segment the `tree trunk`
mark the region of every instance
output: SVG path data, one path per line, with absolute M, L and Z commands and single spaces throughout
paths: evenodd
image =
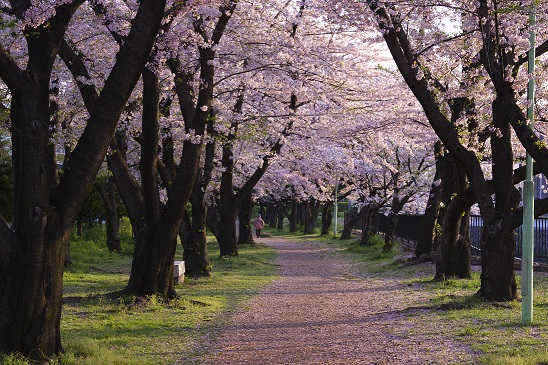
M 237 207 L 229 204 L 223 204 L 219 210 L 220 215 L 219 228 L 219 235 L 217 238 L 219 244 L 221 257 L 238 257 L 238 252 L 237 246 L 236 225 L 235 223 L 237 214 Z
M 201 277 L 207 277 L 211 275 L 211 266 L 208 260 L 207 251 L 206 226 L 207 218 L 207 211 L 205 201 L 206 191 L 212 177 L 212 172 L 215 153 L 215 144 L 214 140 L 206 145 L 204 166 L 198 171 L 192 194 L 190 198 L 192 215 L 192 221 L 191 223 L 186 210 L 181 228 L 185 228 L 185 236 L 180 235 L 184 250 L 183 256 L 185 261 L 187 275 L 194 278 Z M 207 129 L 208 135 L 213 136 L 214 134 L 213 118 L 209 118 L 207 124 Z
M 313 234 L 315 231 L 316 223 L 318 218 L 321 202 L 314 199 L 311 199 L 304 203 L 304 234 Z
M 385 239 L 385 243 L 383 247 L 383 252 L 387 252 L 391 251 L 394 245 L 395 239 L 396 226 L 397 224 L 398 215 L 396 212 L 390 211 L 387 217 L 386 226 Z
M 297 216 L 298 204 L 296 200 L 292 198 L 291 203 L 291 211 L 288 217 L 289 223 L 289 232 L 294 233 L 292 232 L 297 232 Z
M 435 145 L 436 172 L 431 185 L 429 197 L 424 216 L 424 224 L 420 231 L 419 238 L 415 250 L 415 256 L 428 255 L 433 251 L 435 234 L 438 223 L 438 219 L 441 201 L 442 200 L 443 180 L 443 170 L 445 166 L 443 152 L 443 146 L 439 140 Z
M 59 26 L 65 16 L 72 17 L 71 13 L 59 15 L 49 30 L 43 28 L 27 41 L 29 49 L 29 62 L 27 70 L 21 70 L 15 65 L 17 73 L 11 76 L 19 78 L 11 81 L 20 85 L 10 85 L 10 79 L 6 82 L 12 91 L 11 107 L 12 137 L 12 161 L 14 181 L 14 219 L 11 228 L 0 217 L 0 353 L 16 352 L 40 361 L 50 356 L 59 354 L 61 350 L 60 326 L 63 270 L 68 240 L 72 226 L 68 225 L 63 213 L 51 205 L 52 187 L 49 182 L 52 175 L 47 168 L 52 168 L 49 137 L 49 81 L 59 39 L 55 32 L 63 33 L 67 26 Z M 4 64 L 2 64 L 2 79 L 6 78 Z M 74 212 L 71 224 L 77 216 Z M 66 210 L 68 204 L 59 208 Z M 83 196 L 75 200 L 83 201 Z
M 283 203 L 278 205 L 277 214 L 277 229 L 279 230 L 283 230 L 284 226 L 284 213 L 285 208 L 283 204 Z
M 253 237 L 253 230 L 251 224 L 252 213 L 253 205 L 252 194 L 248 193 L 243 199 L 238 212 L 239 223 L 239 227 L 238 244 L 247 244 L 254 245 L 255 243 Z
M 207 247 L 205 227 L 205 219 L 206 215 L 205 206 L 200 207 L 200 204 L 192 204 L 192 223 L 188 214 L 185 210 L 179 232 L 179 236 L 183 247 L 183 259 L 185 262 L 185 275 L 192 278 L 207 277 L 211 275 L 211 267 L 207 258 Z
M 395 237 L 397 221 L 398 215 L 409 200 L 411 196 L 409 195 L 405 195 L 400 199 L 396 193 L 392 200 L 391 209 L 388 215 L 387 219 L 385 237 L 385 244 L 383 248 L 383 252 L 388 252 L 392 250 L 395 241 Z
M 144 219 L 142 233 L 136 237 L 136 241 L 130 277 L 124 293 L 136 295 L 147 295 L 158 294 L 165 298 L 170 298 L 175 296 L 173 273 L 173 265 L 177 233 L 179 229 L 179 224 L 173 235 L 169 235 L 175 227 L 166 227 L 168 220 L 162 212 L 158 187 L 159 185 L 157 164 L 159 151 L 159 81 L 157 76 L 146 68 L 143 72 L 143 105 L 140 167 L 144 208 Z
M 372 234 L 372 222 L 374 213 L 372 204 L 371 203 L 362 208 L 362 233 L 359 245 L 362 246 L 369 246 L 369 240 Z M 377 212 L 377 210 L 374 211 Z
M 322 219 L 322 224 L 321 235 L 328 235 L 332 224 L 333 218 L 333 209 L 334 203 L 332 202 L 327 202 L 323 204 Z
M 461 204 L 462 200 L 454 198 L 463 196 L 468 186 L 468 181 L 464 170 L 449 152 L 444 156 L 445 164 L 442 178 L 443 182 L 443 201 L 446 208 L 443 214 L 439 213 L 439 218 L 444 220 L 441 226 L 441 238 L 438 249 L 437 262 L 435 280 L 440 280 L 454 278 L 471 278 L 470 258 L 469 223 L 469 208 L 465 207 Z
M 517 286 L 515 278 L 514 264 L 515 244 L 515 235 L 513 231 L 509 232 L 502 231 L 491 226 L 484 225 L 482 239 L 482 249 L 481 251 L 482 265 L 481 286 L 479 292 L 482 297 L 493 300 L 502 301 L 510 301 L 517 299 Z
M 470 257 L 470 246 L 468 226 L 469 224 L 469 212 L 463 213 L 459 207 L 454 205 L 450 205 L 447 210 L 443 224 L 442 233 L 442 241 L 439 252 L 438 261 L 440 262 L 439 269 L 441 271 L 436 273 L 435 280 L 439 280 L 455 278 L 460 278 L 467 279 L 471 278 Z
M 272 203 L 267 206 L 267 215 L 265 219 L 268 223 L 270 228 L 276 228 L 277 218 L 278 217 L 277 212 L 278 208 L 276 203 Z
M 481 286 L 479 292 L 483 297 L 496 300 L 516 300 L 517 294 L 514 267 L 515 240 L 514 231 L 501 223 L 503 219 L 511 216 L 513 211 L 518 207 L 520 198 L 513 182 L 513 157 L 510 126 L 506 116 L 505 106 L 513 102 L 513 95 L 510 90 L 505 93 L 498 90 L 497 97 L 493 103 L 493 124 L 500 134 L 493 133 L 491 140 L 493 164 L 493 180 L 497 182 L 494 186 L 495 194 L 495 216 L 482 216 L 484 223 L 484 231 L 482 237 L 482 265 Z
M 379 212 L 380 207 L 378 206 L 374 208 L 376 209 L 372 209 L 371 216 L 371 224 L 370 222 L 371 230 L 371 235 L 375 235 L 378 234 L 379 230 L 380 221 Z
M 471 268 L 471 253 L 470 230 L 470 208 L 465 213 L 461 215 L 461 220 L 459 237 L 459 241 L 457 242 L 457 246 L 459 254 L 459 264 L 456 269 L 456 276 L 459 278 L 463 278 L 468 279 L 472 277 Z
M 196 278 L 197 277 L 206 277 L 210 276 L 211 270 L 211 266 L 208 259 L 207 250 L 206 227 L 206 207 L 203 199 L 194 196 L 191 198 L 192 208 L 192 235 L 191 239 L 184 247 L 184 255 L 185 265 L 187 265 L 188 276 Z
M 98 182 L 94 184 L 94 185 L 102 199 L 106 213 L 105 215 L 106 219 L 106 243 L 110 252 L 121 252 L 121 243 L 118 235 L 119 231 L 119 223 L 115 199 L 115 182 L 113 177 L 109 177 L 107 181 L 107 189 Z
M 206 222 L 207 226 L 211 232 L 215 237 L 219 237 L 220 235 L 220 229 L 219 225 L 220 220 L 219 207 L 218 205 L 213 204 L 208 206 L 207 205 L 206 214 Z
M 222 150 L 222 165 L 225 169 L 221 176 L 219 215 L 219 235 L 216 236 L 220 249 L 220 257 L 238 257 L 236 229 L 236 220 L 238 209 L 239 208 L 234 197 L 233 176 L 234 167 L 232 146 L 226 143 Z M 228 138 L 231 142 L 236 136 L 232 134 Z M 233 128 L 237 131 L 237 126 Z
M 357 222 L 364 217 L 365 213 L 363 209 L 359 211 L 357 210 L 359 209 L 353 209 L 349 218 L 345 223 L 343 229 L 340 239 L 343 240 L 350 239 L 351 237 L 352 230 L 353 230 Z

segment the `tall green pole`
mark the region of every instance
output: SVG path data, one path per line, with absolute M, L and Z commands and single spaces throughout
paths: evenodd
M 533 171 L 533 163 L 532 158 L 528 152 L 526 158 L 526 174 L 523 189 L 523 237 L 522 260 L 522 324 L 527 325 L 531 325 L 533 318 L 533 275 L 534 231 L 534 194 Z M 528 62 L 528 70 L 529 80 L 527 94 L 528 101 L 527 116 L 529 125 L 532 130 L 534 123 L 534 90 L 535 86 L 534 73 L 535 51 L 535 40 L 536 6 L 534 1 L 530 8 L 529 17 L 530 48 Z

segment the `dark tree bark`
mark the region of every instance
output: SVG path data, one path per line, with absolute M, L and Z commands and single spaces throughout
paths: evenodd
M 186 270 L 185 275 L 194 278 L 211 276 L 211 267 L 207 255 L 206 224 L 206 208 L 205 203 L 202 197 L 196 195 L 197 187 L 202 185 L 195 184 L 193 196 L 190 199 L 192 206 L 191 210 L 192 214 L 192 221 L 185 210 L 184 215 L 183 222 L 181 226 L 180 236 L 184 251 L 183 256 L 185 263 Z M 201 180 L 200 173 L 197 181 Z
M 97 182 L 94 185 L 102 200 L 105 207 L 106 215 L 105 213 L 106 223 L 106 244 L 110 252 L 121 252 L 121 242 L 118 235 L 119 231 L 119 221 L 117 211 L 115 196 L 115 181 L 113 177 L 109 177 L 107 180 L 107 187 L 105 188 L 101 183 Z
M 247 244 L 254 245 L 255 243 L 253 237 L 253 229 L 251 225 L 252 214 L 253 204 L 252 193 L 250 192 L 242 199 L 238 213 L 239 225 L 239 229 L 238 244 Z
M 211 270 L 211 266 L 208 260 L 207 253 L 206 226 L 207 209 L 205 202 L 205 193 L 212 177 L 212 173 L 215 147 L 215 141 L 207 143 L 206 149 L 204 165 L 198 172 L 192 195 L 190 199 L 192 215 L 192 222 L 187 214 L 187 222 L 181 226 L 185 227 L 185 235 L 180 235 L 184 250 L 184 257 L 187 275 L 194 278 L 210 276 Z M 209 118 L 207 126 L 209 135 L 213 135 L 213 118 Z
M 415 251 L 415 256 L 419 257 L 422 255 L 428 255 L 434 250 L 434 241 L 436 233 L 436 229 L 439 224 L 438 221 L 440 207 L 442 199 L 442 195 L 443 183 L 442 179 L 443 175 L 444 163 L 443 146 L 439 140 L 435 145 L 436 172 L 431 185 L 429 197 L 424 216 L 424 225 L 421 229 L 419 239 Z
M 465 172 L 449 153 L 445 158 L 446 167 L 444 171 L 443 201 L 446 209 L 443 215 L 443 221 L 441 231 L 441 240 L 439 246 L 437 259 L 439 263 L 434 280 L 440 280 L 454 278 L 471 278 L 470 260 L 469 221 L 469 210 L 461 204 L 462 200 L 454 198 L 464 194 L 468 184 Z
M 122 109 L 135 85 L 155 38 L 165 5 L 162 1 L 142 0 L 126 42 L 117 55 L 117 60 L 104 86 L 95 108 L 91 111 L 88 123 L 74 150 L 57 187 L 52 194 L 47 172 L 49 141 L 49 84 L 52 67 L 69 21 L 81 1 L 67 3 L 56 8 L 56 14 L 43 26 L 25 29 L 29 56 L 26 70 L 21 70 L 1 46 L 0 53 L 0 75 L 12 93 L 11 107 L 13 160 L 16 194 L 14 223 L 11 230 L 0 218 L 0 269 L 2 279 L 0 283 L 0 353 L 17 352 L 40 361 L 61 352 L 60 326 L 63 266 L 70 233 L 80 207 L 91 187 L 105 155 Z M 30 3 L 15 3 L 14 9 L 18 18 L 22 18 Z
M 216 238 L 219 234 L 220 236 L 219 223 L 220 219 L 218 209 L 219 204 L 211 204 L 213 205 L 208 205 L 206 211 L 206 222 L 207 226 Z
M 349 219 L 345 222 L 341 235 L 340 239 L 343 240 L 350 239 L 352 231 L 359 220 L 364 218 L 365 212 L 363 209 L 358 211 L 359 210 L 355 208 L 351 210 Z
M 465 171 L 451 153 L 445 153 L 442 159 L 437 159 L 437 166 L 442 167 L 440 180 L 444 181 L 439 186 L 445 208 L 444 210 L 440 236 L 437 258 L 435 280 L 440 280 L 452 278 L 461 278 L 466 279 L 471 278 L 471 267 L 469 229 L 469 213 L 470 207 L 463 204 L 464 200 L 460 198 L 464 196 L 469 185 Z M 463 113 L 468 117 L 468 129 L 471 133 L 476 123 L 473 102 L 467 98 L 453 98 L 450 103 L 452 124 L 456 124 Z
M 276 226 L 278 230 L 283 230 L 284 226 L 284 219 L 285 209 L 283 205 L 282 203 L 282 205 L 278 205 L 277 214 L 277 226 Z
M 327 202 L 323 204 L 322 217 L 322 224 L 321 235 L 328 235 L 333 221 L 333 210 L 334 202 Z
M 143 104 L 140 169 L 142 188 L 144 219 L 141 225 L 142 234 L 136 237 L 140 240 L 135 243 L 135 247 L 130 277 L 124 292 L 128 294 L 159 294 L 167 298 L 174 296 L 175 292 L 173 286 L 172 264 L 174 259 L 176 236 L 165 235 L 161 232 L 162 218 L 162 207 L 160 202 L 158 173 L 159 137 L 159 82 L 157 76 L 146 68 L 142 73 L 143 83 Z M 163 262 L 169 262 L 169 269 Z M 158 243 L 160 237 L 165 240 Z
M 268 204 L 266 212 L 265 221 L 267 221 L 269 225 L 270 228 L 275 228 L 276 226 L 278 216 L 277 213 L 278 207 L 277 202 L 273 202 L 269 204 Z
M 373 210 L 374 212 L 371 216 L 371 235 L 376 235 L 377 233 L 378 235 L 380 222 L 379 209 L 382 207 L 378 206 Z
M 296 200 L 292 198 L 291 203 L 291 210 L 288 217 L 289 223 L 289 232 L 294 233 L 292 232 L 297 232 L 297 218 L 298 204 Z
M 398 197 L 396 192 L 392 199 L 391 209 L 388 215 L 387 219 L 385 237 L 385 243 L 383 248 L 383 252 L 388 252 L 392 250 L 394 245 L 395 239 L 395 235 L 397 222 L 399 211 L 400 213 L 404 206 L 409 200 L 411 195 L 405 195 L 401 198 Z
M 381 205 L 369 203 L 364 207 L 362 207 L 361 217 L 362 221 L 362 235 L 360 239 L 360 246 L 365 246 L 369 245 L 369 240 L 373 234 L 378 233 L 379 217 L 379 209 L 383 206 Z
M 514 265 L 515 239 L 514 232 L 501 224 L 503 219 L 510 217 L 517 208 L 520 200 L 519 194 L 513 183 L 513 158 L 511 138 L 511 129 L 505 114 L 505 105 L 513 99 L 513 95 L 509 92 L 506 94 L 499 92 L 493 104 L 493 124 L 501 132 L 500 136 L 492 135 L 491 140 L 493 159 L 493 179 L 497 182 L 494 186 L 495 196 L 495 216 L 489 220 L 484 219 L 484 231 L 482 237 L 482 271 L 480 292 L 482 296 L 492 299 L 513 300 L 517 298 L 517 285 L 515 280 Z
M 316 223 L 318 218 L 321 205 L 321 202 L 312 198 L 304 203 L 304 234 L 313 234 L 315 231 Z

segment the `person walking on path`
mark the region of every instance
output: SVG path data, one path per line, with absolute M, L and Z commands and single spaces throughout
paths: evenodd
M 261 230 L 265 224 L 265 223 L 262 219 L 260 213 L 256 219 L 255 218 L 254 225 L 256 236 L 258 238 L 260 238 Z

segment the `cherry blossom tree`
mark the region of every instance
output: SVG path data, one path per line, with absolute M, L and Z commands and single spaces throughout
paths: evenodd
M 15 196 L 15 210 L 13 223 L 10 228 L 4 219 L 0 219 L 0 268 L 3 279 L 0 283 L 0 351 L 5 352 L 18 352 L 39 360 L 58 354 L 61 350 L 60 327 L 63 264 L 70 231 L 85 197 L 101 164 L 121 113 L 152 47 L 163 13 L 164 1 L 144 1 L 140 3 L 126 41 L 117 54 L 117 60 L 110 72 L 95 106 L 90 114 L 86 127 L 73 151 L 58 185 L 53 190 L 46 172 L 56 169 L 48 155 L 50 134 L 49 92 L 52 69 L 66 30 L 74 13 L 83 2 L 75 1 L 34 5 L 26 1 L 12 1 L 7 8 L 19 22 L 21 31 L 25 36 L 27 57 L 21 60 L 23 67 L 14 59 L 4 42 L 0 49 L 0 76 L 11 92 L 11 122 Z
M 486 234 L 482 245 L 483 271 L 480 292 L 485 297 L 503 300 L 516 299 L 516 287 L 513 266 L 514 241 L 512 231 L 519 216 L 517 205 L 519 198 L 514 186 L 511 135 L 508 127 L 511 119 L 518 138 L 531 149 L 531 142 L 539 139 L 526 130 L 520 107 L 512 107 L 503 114 L 498 105 L 518 105 L 507 96 L 516 95 L 511 85 L 517 85 L 512 79 L 524 74 L 519 72 L 525 49 L 517 40 L 527 38 L 522 35 L 509 33 L 510 27 L 505 27 L 504 43 L 500 43 L 502 38 L 502 24 L 510 19 L 512 24 L 521 21 L 526 24 L 521 15 L 513 11 L 506 12 L 502 15 L 490 4 L 483 3 L 471 8 L 466 4 L 457 4 L 454 12 L 442 4 L 393 4 L 389 5 L 374 1 L 366 2 L 398 67 L 410 88 L 421 103 L 430 123 L 446 147 L 464 170 L 470 183 L 484 220 Z M 484 66 L 475 78 L 467 76 L 469 80 L 478 80 L 484 70 L 493 78 L 493 68 L 497 68 L 501 87 L 495 81 L 487 94 L 493 102 L 492 112 L 487 110 L 488 103 L 484 101 L 479 120 L 488 124 L 478 125 L 477 139 L 481 139 L 482 131 L 490 131 L 494 185 L 489 185 L 480 161 L 474 150 L 462 144 L 460 137 L 465 130 L 446 116 L 451 114 L 451 100 L 460 93 L 473 94 L 468 98 L 478 105 L 479 94 L 473 93 L 474 89 L 466 87 L 468 82 L 462 76 L 462 61 L 467 60 L 466 67 L 476 67 L 478 62 Z M 443 22 L 431 19 L 451 19 L 451 15 L 462 27 L 457 27 L 457 35 L 440 27 Z M 451 44 L 460 45 L 452 52 L 438 52 Z M 433 50 L 442 55 L 443 62 L 435 63 Z M 409 12 L 425 15 L 414 19 L 406 17 Z M 543 151 L 537 148 L 536 154 L 538 162 Z M 458 40 L 465 40 L 467 47 L 462 47 Z M 501 116 L 513 115 L 504 122 Z M 496 195 L 495 204 L 491 196 L 492 192 Z M 500 91 L 506 96 L 502 102 Z M 460 55 L 451 59 L 450 54 Z M 511 62 L 515 54 L 517 61 Z M 475 33 L 483 36 L 474 38 Z M 429 19 L 428 23 L 418 21 Z M 439 6 L 446 10 L 441 13 Z

